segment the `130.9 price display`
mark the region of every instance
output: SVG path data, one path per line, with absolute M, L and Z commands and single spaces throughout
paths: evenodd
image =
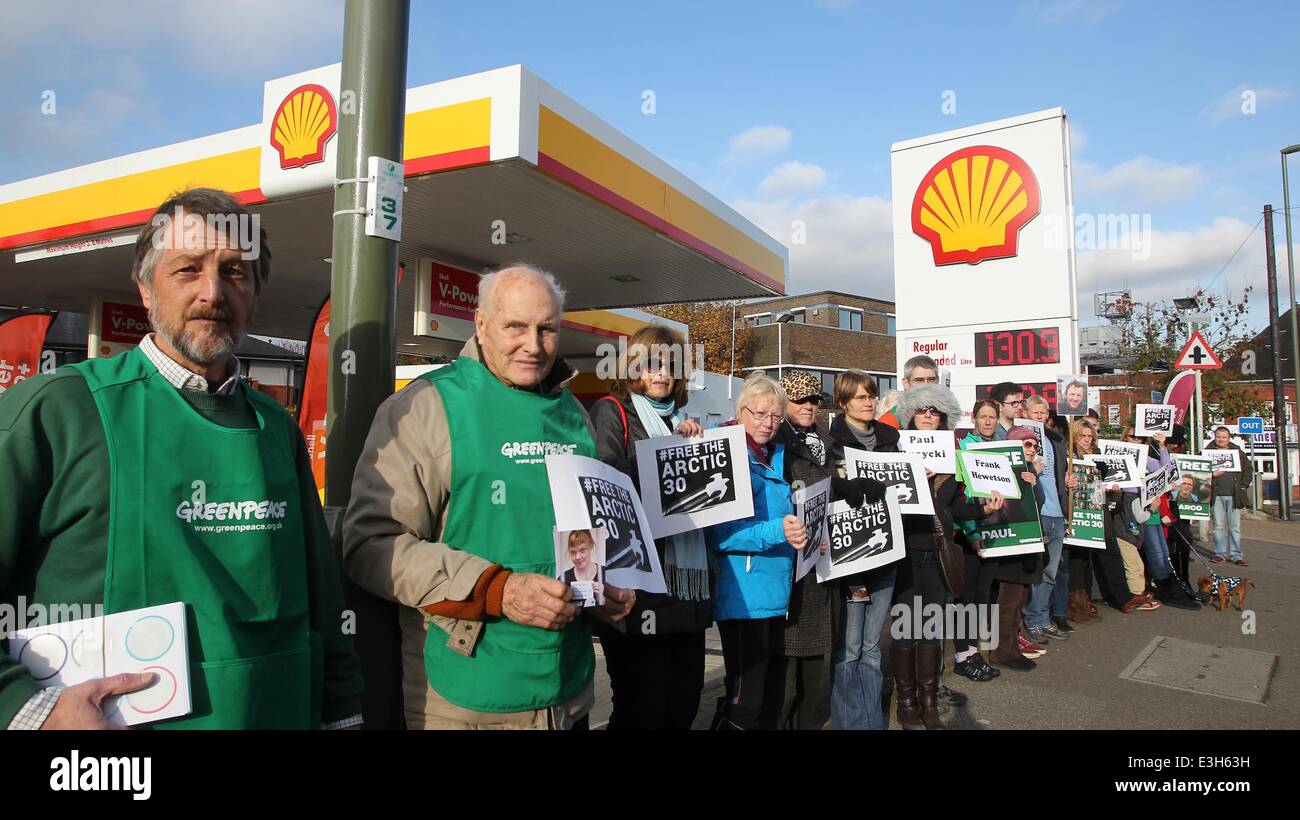
M 975 334 L 975 367 L 984 367 L 1053 364 L 1060 363 L 1059 329 L 1055 327 L 1016 329 L 980 332 Z

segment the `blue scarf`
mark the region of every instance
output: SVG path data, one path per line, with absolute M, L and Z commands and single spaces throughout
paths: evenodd
M 662 417 L 671 417 L 675 414 L 676 406 L 675 402 L 671 397 L 664 401 L 656 400 L 643 394 L 642 396 L 651 406 L 657 414 Z

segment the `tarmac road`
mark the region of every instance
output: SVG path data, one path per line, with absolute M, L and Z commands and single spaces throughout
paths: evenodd
M 1239 575 L 1257 584 L 1248 594 L 1245 613 L 1204 608 L 1191 612 L 1166 606 L 1154 611 L 1125 614 L 1101 604 L 1102 623 L 1077 626 L 1069 641 L 1049 643 L 1035 670 L 1022 673 L 1007 671 L 991 682 L 976 683 L 951 673 L 952 651 L 948 644 L 945 684 L 968 695 L 968 705 L 943 716 L 951 729 L 1300 729 L 1300 606 L 1300 523 L 1244 521 L 1244 553 L 1251 566 L 1213 565 L 1219 575 Z M 716 628 L 709 631 L 705 689 L 694 728 L 707 729 L 722 688 L 723 664 Z M 603 728 L 611 711 L 608 682 L 597 643 L 597 704 L 592 713 L 592 728 Z M 829 721 L 828 692 L 820 693 L 822 712 Z M 1208 574 L 1203 566 L 1193 561 L 1192 579 Z M 1121 677 L 1126 672 L 1150 682 Z M 890 715 L 890 728 L 898 728 Z

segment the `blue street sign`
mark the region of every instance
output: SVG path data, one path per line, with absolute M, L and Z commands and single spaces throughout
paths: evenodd
M 1260 417 L 1239 417 L 1238 422 L 1239 433 L 1245 435 L 1250 434 L 1263 434 L 1263 419 Z

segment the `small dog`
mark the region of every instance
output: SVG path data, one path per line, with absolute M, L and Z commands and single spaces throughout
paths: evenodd
M 1238 612 L 1243 609 L 1248 587 L 1255 587 L 1253 581 L 1236 576 L 1230 577 L 1225 577 L 1212 574 L 1210 577 L 1199 577 L 1197 587 L 1199 592 L 1208 593 L 1212 596 L 1211 600 L 1217 599 L 1216 608 L 1221 611 L 1226 608 L 1227 604 L 1235 598 L 1235 605 Z

